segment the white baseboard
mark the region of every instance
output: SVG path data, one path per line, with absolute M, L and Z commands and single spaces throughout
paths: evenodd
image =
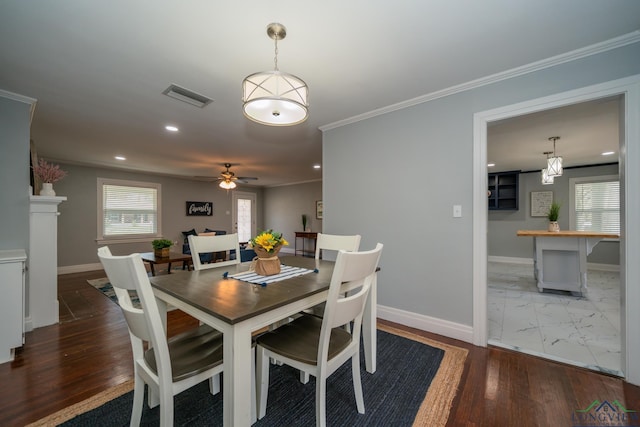
M 25 332 L 29 332 L 33 330 L 33 321 L 31 316 L 27 317 L 26 316 L 24 325 L 25 329 Z
M 67 274 L 83 272 L 91 271 L 102 270 L 103 268 L 101 263 L 96 263 L 92 264 L 88 264 L 68 266 L 57 267 L 57 274 Z
M 379 318 L 444 336 L 471 343 L 473 342 L 473 327 L 456 323 L 428 316 L 410 312 L 386 306 L 377 305 L 377 315 Z
M 606 271 L 619 272 L 620 270 L 620 266 L 618 265 L 610 264 L 588 263 L 587 264 L 587 268 L 590 269 L 595 270 Z
M 533 265 L 533 259 L 531 258 L 503 257 L 505 256 L 488 256 L 488 261 L 490 262 L 507 263 L 520 264 L 529 265 Z
M 533 265 L 533 259 L 531 258 L 503 257 L 505 256 L 488 256 L 488 262 L 507 263 L 529 265 Z M 620 271 L 620 266 L 616 264 L 587 263 L 587 268 L 590 269 L 604 271 L 614 271 L 612 272 Z

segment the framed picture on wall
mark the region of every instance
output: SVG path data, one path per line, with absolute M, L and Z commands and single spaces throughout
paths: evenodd
M 323 219 L 323 204 L 322 200 L 318 200 L 317 202 L 316 200 L 316 219 Z
M 531 191 L 531 217 L 546 217 L 553 200 L 553 191 Z

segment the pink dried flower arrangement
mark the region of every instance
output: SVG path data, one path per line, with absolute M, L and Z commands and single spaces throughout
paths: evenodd
M 66 176 L 67 172 L 59 168 L 59 166 L 48 163 L 44 159 L 40 159 L 37 166 L 33 167 L 34 173 L 43 183 L 54 183 L 60 180 Z

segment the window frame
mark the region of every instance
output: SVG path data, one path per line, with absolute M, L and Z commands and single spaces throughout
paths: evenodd
M 162 237 L 162 211 L 161 206 L 162 194 L 161 189 L 162 187 L 160 183 L 104 178 L 99 177 L 97 180 L 97 235 L 96 242 L 101 243 L 125 243 L 150 242 L 155 239 Z M 104 207 L 103 203 L 104 197 L 104 185 L 114 185 L 126 187 L 148 188 L 155 189 L 157 193 L 156 206 L 156 232 L 143 234 L 110 236 L 105 236 L 103 227 L 104 213 Z
M 619 175 L 597 175 L 599 176 L 594 176 L 571 178 L 569 180 L 570 203 L 569 208 L 569 222 L 571 231 L 576 229 L 576 184 L 592 183 L 617 181 L 621 187 Z M 619 227 L 622 226 L 621 220 L 622 214 L 622 209 L 620 204 L 618 208 L 619 216 Z M 608 238 L 603 241 L 619 241 L 619 238 Z M 619 192 L 623 191 L 619 186 Z

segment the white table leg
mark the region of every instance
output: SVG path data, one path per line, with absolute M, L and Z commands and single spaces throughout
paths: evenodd
M 376 274 L 372 283 L 368 298 L 365 306 L 365 310 L 363 318 L 363 340 L 365 352 L 365 364 L 367 372 L 374 373 L 377 368 L 377 362 L 376 358 L 377 352 L 377 274 Z
M 224 382 L 223 415 L 224 426 L 238 427 L 251 425 L 251 408 L 252 390 L 251 385 L 253 381 L 251 365 L 252 360 L 251 355 L 252 350 L 251 343 L 251 331 L 243 323 L 232 325 L 230 330 L 224 331 L 224 371 L 223 378 Z

